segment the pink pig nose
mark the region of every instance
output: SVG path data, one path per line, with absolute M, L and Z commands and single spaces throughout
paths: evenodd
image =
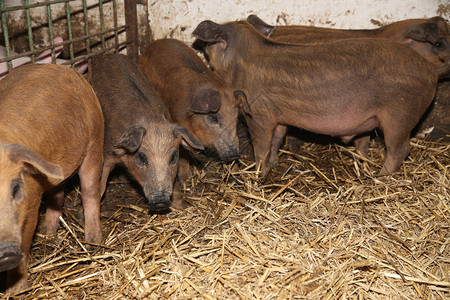
M 16 245 L 9 243 L 1 243 L 0 246 L 0 272 L 10 270 L 16 267 L 21 261 L 23 257 L 23 255 L 20 250 L 20 248 Z

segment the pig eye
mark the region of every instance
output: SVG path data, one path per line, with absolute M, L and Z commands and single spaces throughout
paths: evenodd
M 178 153 L 177 151 L 173 151 L 170 157 L 169 164 L 173 165 L 177 163 L 178 161 Z
M 434 45 L 434 47 L 442 49 L 446 48 L 444 46 L 444 44 L 442 40 L 437 41 Z
M 19 180 L 14 180 L 11 185 L 11 193 L 12 199 L 17 200 L 22 200 L 23 195 L 22 190 L 22 188 Z
M 218 124 L 219 123 L 218 116 L 215 112 L 214 114 L 209 114 L 206 116 L 207 120 L 208 123 L 214 125 Z
M 139 152 L 136 153 L 135 158 L 135 162 L 137 166 L 142 167 L 146 166 L 148 165 L 148 161 L 147 157 L 144 153 L 139 151 Z

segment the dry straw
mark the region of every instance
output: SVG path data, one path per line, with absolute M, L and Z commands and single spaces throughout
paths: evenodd
M 195 168 L 184 189 L 191 207 L 182 211 L 175 210 L 165 215 L 150 215 L 142 196 L 125 180 L 111 181 L 102 206 L 103 244 L 94 252 L 86 252 L 83 238 L 83 227 L 75 217 L 81 196 L 73 189 L 68 196 L 60 228 L 55 236 L 49 237 L 37 234 L 31 252 L 29 275 L 31 287 L 16 296 L 28 299 L 333 299 L 450 299 L 450 217 L 449 210 L 450 188 L 450 145 L 413 139 L 411 152 L 397 173 L 387 178 L 373 177 L 384 157 L 384 149 L 370 149 L 371 160 L 360 158 L 350 146 L 304 144 L 296 154 L 282 149 L 279 164 L 264 183 L 258 181 L 251 162 L 244 159 L 240 162 L 241 168 L 236 181 L 230 180 L 229 169 L 215 162 L 208 162 L 204 168 Z

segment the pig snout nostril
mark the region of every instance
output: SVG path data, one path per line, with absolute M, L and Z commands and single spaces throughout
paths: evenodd
M 240 158 L 240 155 L 238 151 L 237 150 L 233 150 L 225 153 L 221 156 L 221 160 L 225 162 L 231 162 L 235 160 Z
M 160 211 L 169 209 L 171 205 L 171 198 L 169 194 L 165 192 L 158 192 L 153 194 L 147 199 L 149 200 L 148 205 L 149 209 L 153 211 Z
M 20 251 L 19 247 L 14 245 L 8 244 L 0 245 L 0 272 L 10 270 L 14 268 L 19 265 L 19 264 L 23 258 L 23 254 Z

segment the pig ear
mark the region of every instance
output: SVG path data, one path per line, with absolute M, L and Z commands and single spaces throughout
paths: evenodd
M 434 44 L 438 41 L 439 35 L 439 29 L 437 24 L 435 23 L 428 22 L 426 23 L 421 23 L 412 25 L 407 28 L 404 34 L 405 38 L 410 38 L 418 41 L 425 42 L 429 42 L 433 44 Z
M 9 144 L 4 146 L 3 146 L 7 153 L 10 159 L 15 162 L 24 164 L 24 170 L 31 174 L 36 174 L 41 173 L 50 178 L 59 179 L 61 180 L 65 178 L 61 167 L 58 165 L 50 163 L 45 160 L 34 151 L 26 147 L 19 144 Z
M 250 116 L 252 115 L 249 104 L 248 103 L 247 98 L 244 92 L 240 90 L 235 90 L 234 93 L 234 95 L 238 104 L 240 108 L 242 108 L 244 112 L 245 113 Z
M 261 33 L 265 36 L 268 37 L 271 35 L 275 27 L 268 24 L 255 15 L 251 15 L 247 18 L 247 22 L 250 24 Z
M 195 113 L 200 113 L 204 114 L 217 112 L 220 108 L 221 104 L 221 98 L 220 93 L 215 90 L 211 89 L 205 89 L 201 90 L 194 96 L 194 101 L 189 109 Z
M 200 23 L 193 32 L 193 35 L 201 40 L 208 42 L 226 42 L 228 38 L 228 34 L 224 31 L 224 26 L 213 22 L 209 20 L 207 20 Z
M 114 145 L 113 149 L 113 153 L 118 156 L 122 155 L 126 152 L 132 153 L 136 151 L 140 146 L 142 142 L 143 137 L 146 133 L 146 129 L 140 125 L 133 125 L 128 128 L 126 132 L 122 135 L 118 142 Z
M 204 146 L 202 142 L 195 137 L 190 131 L 180 125 L 175 125 L 173 131 L 174 136 L 182 138 L 182 143 L 183 147 L 187 148 L 191 147 L 195 149 L 202 150 L 204 150 Z

